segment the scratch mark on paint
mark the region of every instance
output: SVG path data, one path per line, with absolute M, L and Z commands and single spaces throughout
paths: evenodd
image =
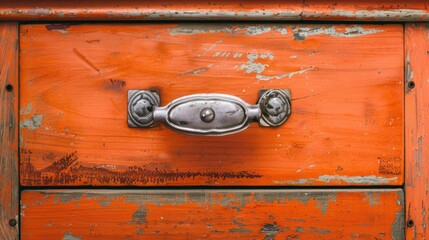
M 310 36 L 323 34 L 328 35 L 334 37 L 357 37 L 382 32 L 385 30 L 377 29 L 366 29 L 358 25 L 354 25 L 353 27 L 346 27 L 344 32 L 340 32 L 338 31 L 336 26 L 327 27 L 325 26 L 318 26 L 310 28 L 311 27 L 302 27 L 293 29 L 293 35 L 295 40 L 304 40 L 308 37 Z
M 417 175 L 420 176 L 421 176 L 421 169 L 425 168 L 424 167 L 423 165 L 424 161 L 422 161 L 423 145 L 422 147 L 423 141 L 423 136 L 419 136 L 418 140 L 417 141 L 417 149 L 414 150 L 414 158 L 417 170 Z
M 93 69 L 98 72 L 100 72 L 100 69 L 99 69 L 87 58 L 75 48 L 73 48 L 73 52 L 82 60 L 86 63 Z
M 77 236 L 73 236 L 71 232 L 67 232 L 63 235 L 65 236 L 61 239 L 64 240 L 82 240 L 82 238 Z
M 219 44 L 223 42 L 223 40 L 218 40 L 220 41 L 217 41 L 206 49 L 202 54 L 203 56 L 207 54 L 207 53 L 213 49 Z M 199 57 L 201 56 L 200 54 Z
M 25 119 L 20 122 L 20 129 L 27 128 L 30 130 L 35 130 L 39 128 L 42 125 L 43 115 L 39 114 L 41 115 L 36 115 L 32 117 L 29 119 Z
M 202 68 L 195 69 L 184 73 L 179 74 L 181 75 L 179 76 L 188 75 L 192 75 L 207 71 L 210 68 L 204 67 Z
M 31 113 L 33 103 L 31 102 L 27 105 L 24 104 L 20 110 L 20 115 L 27 115 Z
M 58 24 L 49 24 L 45 25 L 45 28 L 49 31 L 56 31 L 61 33 L 62 34 L 66 34 L 68 33 L 67 28 L 71 27 L 70 26 L 70 24 L 66 24 L 60 23 Z
M 258 53 L 250 53 L 247 55 L 248 61 L 240 66 L 241 71 L 242 70 L 246 70 L 246 73 L 250 74 L 255 72 L 256 74 L 256 78 L 259 80 L 263 81 L 267 81 L 275 79 L 281 79 L 286 77 L 290 78 L 294 76 L 295 75 L 304 73 L 310 71 L 318 70 L 318 68 L 312 66 L 307 68 L 302 69 L 297 71 L 285 73 L 273 76 L 269 76 L 263 75 L 262 74 L 269 65 L 267 64 L 263 64 L 255 61 L 259 58 L 263 59 L 266 58 L 273 60 L 275 56 L 270 53 L 256 54 Z
M 313 67 L 309 67 L 298 71 L 291 72 L 278 75 L 272 76 L 266 76 L 260 75 L 256 77 L 260 80 L 267 81 L 274 79 L 281 79 L 286 77 L 290 78 L 297 74 L 301 74 L 309 71 L 318 70 L 317 68 Z

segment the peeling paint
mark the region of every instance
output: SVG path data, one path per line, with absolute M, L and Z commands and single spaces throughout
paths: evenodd
M 392 225 L 391 233 L 392 237 L 393 240 L 404 240 L 405 224 L 404 208 L 400 209 L 402 210 L 396 212 L 395 220 L 393 224 Z
M 298 74 L 302 74 L 306 72 L 311 71 L 318 70 L 317 68 L 310 66 L 312 67 L 305 68 L 297 71 L 285 73 L 273 76 L 269 76 L 263 75 L 262 74 L 269 65 L 267 64 L 263 64 L 256 61 L 258 58 L 263 59 L 268 58 L 266 59 L 272 60 L 274 59 L 274 55 L 270 53 L 263 53 L 259 54 L 255 53 L 250 53 L 248 54 L 247 55 L 248 61 L 240 66 L 241 71 L 242 70 L 246 70 L 246 73 L 250 74 L 251 73 L 256 73 L 256 78 L 259 80 L 263 81 L 267 81 L 275 79 L 281 79 L 286 77 L 290 78 Z
M 334 37 L 357 37 L 382 32 L 385 30 L 379 29 L 366 29 L 358 25 L 354 25 L 353 27 L 346 27 L 344 32 L 340 32 L 337 28 L 339 27 L 333 26 L 329 27 L 323 26 L 318 26 L 310 28 L 311 27 L 301 27 L 293 29 L 293 35 L 295 40 L 304 40 L 308 37 L 311 36 L 325 34 Z
M 146 215 L 147 215 L 145 206 L 140 206 L 139 209 L 132 214 L 132 219 L 130 223 L 137 224 L 142 224 L 146 222 Z
M 181 24 L 176 27 L 168 29 L 170 36 L 181 35 L 191 35 L 211 33 L 218 33 L 241 34 L 251 36 L 261 35 L 262 34 L 269 33 L 273 30 L 283 35 L 289 34 L 286 27 L 282 25 L 269 25 L 265 24 L 251 25 L 236 25 L 214 24 Z
M 40 16 L 47 15 L 51 14 L 52 10 L 48 8 L 33 8 L 35 9 L 31 9 L 27 10 L 27 13 L 32 16 Z
M 380 192 L 376 192 L 372 193 L 365 193 L 366 197 L 362 199 L 368 202 L 369 202 L 370 207 L 371 206 L 375 206 L 380 204 L 379 199 L 380 201 L 381 196 Z
M 295 231 L 297 232 L 306 233 L 317 233 L 324 234 L 329 233 L 332 231 L 328 229 L 318 229 L 314 227 L 309 227 L 311 228 L 307 230 L 302 227 L 296 227 Z
M 366 20 L 370 19 L 379 20 L 396 20 L 398 21 L 422 19 L 428 19 L 428 15 L 427 11 L 423 10 L 409 9 L 394 9 L 390 10 L 359 10 L 355 11 L 337 10 L 330 11 L 329 13 L 319 12 L 303 12 L 303 18 L 316 18 L 337 17 L 342 17 L 353 18 L 357 20 Z
M 270 32 L 271 31 L 271 27 L 262 25 L 258 25 L 256 26 L 250 26 L 246 28 L 246 35 L 258 35 Z
M 301 15 L 302 10 L 296 11 L 292 10 L 284 11 L 271 11 L 263 10 L 241 11 L 224 11 L 220 10 L 202 11 L 195 11 L 165 10 L 160 11 L 151 11 L 153 12 L 144 11 L 141 15 L 147 19 L 163 19 L 163 20 L 167 19 L 184 20 L 199 19 L 222 20 L 235 20 L 239 19 L 252 20 L 271 20 L 275 19 L 280 20 L 300 20 L 301 18 L 300 13 Z M 110 17 L 117 17 L 118 13 L 114 11 L 110 12 L 112 13 L 108 13 Z M 121 16 L 125 17 L 133 17 L 128 15 L 129 10 Z
M 39 114 L 41 115 L 36 115 L 32 117 L 29 119 L 23 119 L 20 123 L 20 128 L 23 129 L 23 128 L 27 128 L 30 130 L 35 130 L 39 128 L 42 125 L 43 115 Z
M 334 182 L 338 183 L 343 182 L 350 184 L 369 184 L 373 185 L 382 184 L 386 184 L 398 180 L 398 177 L 386 178 L 373 175 L 367 176 L 354 176 L 348 177 L 350 176 L 336 175 L 323 175 L 316 178 L 310 178 L 294 180 L 280 181 L 273 181 L 273 183 L 280 185 L 294 185 L 311 184 L 315 182 L 322 182 L 329 183 Z
M 272 223 L 274 224 L 265 224 L 261 230 L 260 231 L 260 232 L 265 234 L 266 235 L 264 239 L 265 240 L 271 240 L 275 239 L 276 235 L 281 232 L 276 222 Z
M 64 240 L 82 240 L 82 238 L 77 236 L 73 236 L 71 232 L 67 232 L 63 235 L 65 236 L 61 239 Z

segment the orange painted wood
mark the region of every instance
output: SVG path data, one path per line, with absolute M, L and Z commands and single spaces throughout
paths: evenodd
M 148 1 L 119 0 L 89 1 L 62 1 L 40 0 L 36 2 L 31 0 L 2 0 L 0 4 L 0 20 L 6 19 L 29 20 L 110 20 L 276 20 L 298 20 L 302 11 L 302 1 L 298 0 L 266 1 L 249 0 L 241 1 L 215 0 L 217 1 L 185 0 L 178 1 L 172 0 Z
M 143 191 L 67 190 L 23 191 L 21 205 L 22 213 L 22 240 L 53 239 L 218 239 L 389 239 L 404 240 L 404 211 L 402 190 L 357 190 L 253 190 L 147 190 Z
M 346 21 L 429 21 L 429 5 L 428 1 L 424 0 L 399 1 L 395 0 L 370 0 L 348 1 L 316 0 L 305 0 L 302 16 L 302 20 L 323 20 Z
M 427 214 L 429 211 L 429 195 L 428 191 L 429 179 L 429 137 L 428 139 L 429 126 L 428 122 L 429 118 L 429 96 L 428 92 L 429 86 L 429 71 L 428 67 L 429 61 L 429 30 L 425 24 L 406 25 L 405 31 L 406 55 L 406 77 L 407 85 L 414 83 L 414 88 L 407 87 L 405 95 L 406 119 L 406 175 L 406 180 L 405 184 L 407 217 L 410 225 L 407 229 L 407 239 L 418 240 L 429 239 L 429 222 Z
M 2 0 L 0 4 L 0 20 L 29 20 L 33 21 L 44 20 L 152 20 L 290 20 L 317 20 L 330 21 L 334 20 L 355 21 L 429 21 L 428 3 L 424 0 L 409 0 L 405 1 L 391 0 L 377 0 L 373 1 L 365 0 L 356 1 L 352 0 L 335 1 L 329 0 L 292 0 L 274 1 L 238 0 L 228 1 L 224 0 L 208 1 L 185 0 L 179 1 L 168 0 L 148 1 L 133 1 L 129 0 L 123 1 L 111 0 L 71 1 L 59 1 L 41 0 L 37 1 L 27 0 Z
M 118 24 L 58 25 L 21 25 L 21 96 L 20 100 L 21 168 L 21 183 L 26 186 L 91 185 L 270 185 L 401 185 L 403 181 L 404 130 L 403 55 L 403 27 L 399 25 L 324 25 L 162 24 L 144 24 L 122 25 Z M 127 127 L 127 90 L 157 88 L 160 92 L 162 105 L 182 96 L 197 93 L 223 93 L 237 96 L 250 103 L 256 103 L 259 90 L 273 88 L 290 89 L 292 96 L 292 115 L 284 125 L 278 128 L 260 128 L 255 124 L 245 131 L 238 134 L 221 137 L 200 137 L 178 134 L 162 126 L 149 129 L 133 129 Z
M 18 239 L 18 228 L 17 224 L 18 218 L 18 206 L 19 202 L 18 195 L 18 94 L 19 90 L 18 83 L 18 24 L 10 22 L 0 22 L 0 116 L 0 239 Z

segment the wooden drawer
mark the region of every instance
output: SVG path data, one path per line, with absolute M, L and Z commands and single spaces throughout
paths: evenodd
M 0 69 L 0 239 L 80 239 L 380 239 L 425 239 L 429 236 L 428 157 L 427 124 L 429 118 L 427 90 L 429 45 L 427 24 L 411 21 L 429 21 L 428 4 L 423 1 L 296 1 L 179 1 L 161 0 L 154 2 L 95 0 L 88 2 L 40 1 L 17 0 L 0 2 Z M 183 96 L 206 93 L 239 98 L 249 104 L 256 104 L 263 89 L 285 89 L 291 104 L 291 115 L 281 127 L 263 128 L 254 123 L 244 131 L 232 135 L 215 137 L 183 135 L 161 124 L 147 129 L 129 127 L 129 90 L 156 90 L 161 96 L 161 107 Z M 204 116 L 191 117 L 187 118 L 206 120 Z
M 20 181 L 23 186 L 163 186 L 172 185 L 227 186 L 334 186 L 402 185 L 404 178 L 404 79 L 403 51 L 404 37 L 402 25 L 232 24 L 183 24 L 40 24 L 20 25 Z M 127 89 L 155 89 L 160 92 L 163 105 L 185 95 L 200 93 L 222 93 L 237 96 L 249 103 L 256 103 L 260 89 L 291 89 L 292 114 L 283 126 L 276 128 L 261 128 L 254 124 L 247 130 L 233 135 L 218 137 L 186 136 L 160 126 L 149 129 L 136 129 L 127 127 Z
M 357 189 L 353 190 L 187 190 L 125 190 L 86 190 L 64 190 L 24 191 L 22 195 L 22 239 L 168 239 L 322 239 L 404 239 L 404 207 L 402 190 L 398 189 L 376 191 L 372 190 Z

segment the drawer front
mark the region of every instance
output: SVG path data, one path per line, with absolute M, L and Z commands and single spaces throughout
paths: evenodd
M 21 25 L 20 45 L 20 170 L 21 184 L 25 186 L 91 185 L 108 186 L 141 185 L 224 185 L 293 185 L 297 186 L 346 185 L 401 185 L 403 181 L 404 128 L 403 51 L 403 27 L 399 25 L 339 25 L 235 24 L 90 24 L 73 25 L 61 24 L 49 25 Z M 158 89 L 162 106 L 182 96 L 198 93 L 220 93 L 234 95 L 249 103 L 256 103 L 260 89 L 289 89 L 291 93 L 291 115 L 285 124 L 277 128 L 262 128 L 254 124 L 244 131 L 233 135 L 218 137 L 189 136 L 177 133 L 161 125 L 148 129 L 136 129 L 127 127 L 127 93 L 128 89 Z
M 308 190 L 259 190 L 255 191 L 241 190 L 220 191 L 216 190 L 196 190 L 184 191 L 180 190 L 116 191 L 90 190 L 91 191 L 69 190 L 24 191 L 22 195 L 21 215 L 22 239 L 170 239 L 304 239 L 404 239 L 404 207 L 402 190 L 355 190 Z

